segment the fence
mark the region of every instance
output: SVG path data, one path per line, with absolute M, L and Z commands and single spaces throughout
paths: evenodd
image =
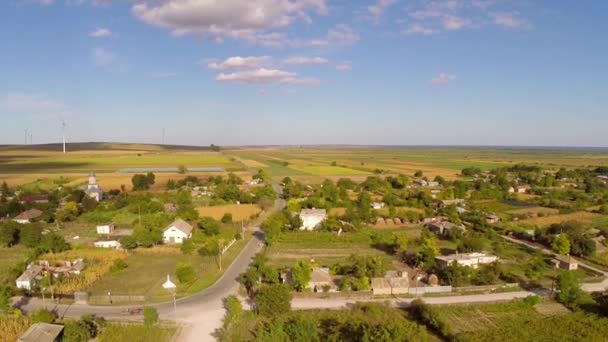
M 222 248 L 221 254 L 223 255 L 236 241 L 236 239 L 232 239 L 227 245 Z
M 88 302 L 90 304 L 101 304 L 124 303 L 138 303 L 146 301 L 146 297 L 141 295 L 113 295 L 109 296 L 105 295 L 96 295 L 94 296 L 90 296 Z
M 408 293 L 414 295 L 421 295 L 435 293 L 449 293 L 453 290 L 452 286 L 427 286 L 423 287 L 411 287 L 408 289 Z

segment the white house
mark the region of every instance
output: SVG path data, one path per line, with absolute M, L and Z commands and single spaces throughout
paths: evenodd
M 299 215 L 303 223 L 303 224 L 300 230 L 313 230 L 326 218 L 327 214 L 325 209 L 302 209 Z
M 108 248 L 119 249 L 122 247 L 121 246 L 120 242 L 116 239 L 110 239 L 108 240 L 101 240 L 94 242 L 94 246 L 100 248 Z
M 108 235 L 113 234 L 115 228 L 113 224 L 107 224 L 105 225 L 98 225 L 96 226 L 97 234 L 99 234 Z
M 445 256 L 438 256 L 434 259 L 436 259 L 440 265 L 445 266 L 455 263 L 459 265 L 468 267 L 477 268 L 479 264 L 487 264 L 492 263 L 498 260 L 497 256 L 489 255 L 483 253 L 479 253 L 475 252 L 471 253 L 453 254 Z
M 164 243 L 172 243 L 170 244 L 176 243 L 180 244 L 186 239 L 191 238 L 192 234 L 193 227 L 188 223 L 181 219 L 177 219 L 164 229 L 163 234 L 163 239 Z
M 96 177 L 95 173 L 91 171 L 89 174 L 87 187 L 84 191 L 88 196 L 96 200 L 97 201 L 101 201 L 103 198 L 103 192 L 99 185 L 98 185 L 96 181 Z
M 23 212 L 14 218 L 13 221 L 14 221 L 20 224 L 27 224 L 31 223 L 36 219 L 42 216 L 43 212 L 37 209 L 33 208 Z
M 380 209 L 384 208 L 385 204 L 386 203 L 380 202 L 373 202 L 372 204 L 372 208 L 375 209 Z
M 35 286 L 37 285 L 38 281 L 43 270 L 43 267 L 34 264 L 30 264 L 27 268 L 16 280 L 16 287 L 19 289 L 31 290 Z

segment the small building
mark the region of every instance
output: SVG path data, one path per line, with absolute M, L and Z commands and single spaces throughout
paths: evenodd
M 43 323 L 33 323 L 28 329 L 28 330 L 17 339 L 17 342 L 58 342 L 63 340 L 63 333 L 64 327 L 63 325 Z
M 26 269 L 16 280 L 16 287 L 19 289 L 30 290 L 37 285 L 39 281 L 42 277 L 41 275 L 43 271 L 43 267 L 35 264 L 31 263 Z
M 442 200 L 440 204 L 441 207 L 446 207 L 452 205 L 458 206 L 466 204 L 464 199 L 452 199 L 450 200 Z
M 495 262 L 499 259 L 495 256 L 483 253 L 479 253 L 476 252 L 472 253 L 453 254 L 444 256 L 438 256 L 435 258 L 440 266 L 446 267 L 454 263 L 458 264 L 458 265 L 476 268 L 481 264 L 487 264 Z
M 439 235 L 447 235 L 450 230 L 460 230 L 461 232 L 465 232 L 466 228 L 462 225 L 458 225 L 448 221 L 442 221 L 438 222 L 432 222 L 428 224 L 427 223 L 427 228 L 433 232 Z
M 428 186 L 428 181 L 427 181 L 423 179 L 415 179 L 414 178 L 413 183 L 419 186 L 424 187 Z
M 94 246 L 98 248 L 105 248 L 120 249 L 121 245 L 118 239 L 114 239 L 110 238 L 111 239 L 105 239 L 94 242 Z
M 103 192 L 100 186 L 97 184 L 95 172 L 91 171 L 89 174 L 88 179 L 88 184 L 85 190 L 84 189 L 85 194 L 99 202 L 103 199 Z
M 163 232 L 163 239 L 164 243 L 175 244 L 173 243 L 181 244 L 184 240 L 192 237 L 193 226 L 181 219 L 177 219 L 166 227 Z
M 577 270 L 578 268 L 578 263 L 576 259 L 569 255 L 565 256 L 560 255 L 555 257 L 552 261 L 554 264 L 556 268 L 558 268 L 571 271 L 572 270 Z
M 439 182 L 435 181 L 428 181 L 427 184 L 428 187 L 437 187 L 441 184 Z
M 40 194 L 33 194 L 31 195 L 27 195 L 21 196 L 20 201 L 21 204 L 29 204 L 33 203 L 38 204 L 45 204 L 49 202 L 49 197 L 48 195 Z
M 493 214 L 490 214 L 486 215 L 486 222 L 489 224 L 493 224 L 497 223 L 501 221 L 501 218 L 498 216 Z
M 310 280 L 308 284 L 308 288 L 315 292 L 325 292 L 325 288 L 332 292 L 336 291 L 337 287 L 335 284 L 334 279 L 329 272 L 329 268 L 312 268 Z
M 114 233 L 115 228 L 113 224 L 106 224 L 104 225 L 97 225 L 96 228 L 97 234 L 104 235 L 109 235 Z
M 388 271 L 383 278 L 372 278 L 372 291 L 374 295 L 386 295 L 407 294 L 409 291 L 409 281 L 407 272 L 399 271 Z
M 327 216 L 327 211 L 324 209 L 316 209 L 302 209 L 299 215 L 302 221 L 302 226 L 299 230 L 313 230 L 317 228 L 320 224 Z
M 14 221 L 20 224 L 28 224 L 33 222 L 43 214 L 43 212 L 42 211 L 35 208 L 33 208 L 23 212 L 14 218 L 13 221 Z
M 508 190 L 509 193 L 524 193 L 524 194 L 528 192 L 530 188 L 528 185 L 515 185 L 517 186 L 510 187 Z
M 373 202 L 372 204 L 372 208 L 375 209 L 380 209 L 384 208 L 385 204 L 386 203 L 380 202 Z

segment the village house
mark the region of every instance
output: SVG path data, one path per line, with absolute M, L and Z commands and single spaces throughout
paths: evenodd
M 565 256 L 560 255 L 555 257 L 552 261 L 556 269 L 557 268 L 567 270 L 569 271 L 578 269 L 578 263 L 576 259 L 574 259 L 571 255 Z
M 527 185 L 516 185 L 518 186 L 510 187 L 508 190 L 509 193 L 526 193 L 529 191 L 530 187 Z
M 409 291 L 409 284 L 408 273 L 403 271 L 387 271 L 384 277 L 380 278 L 372 278 L 372 291 L 374 295 L 388 295 L 407 294 Z
M 311 272 L 311 277 L 308 286 L 313 292 L 333 292 L 337 291 L 337 287 L 335 283 L 334 279 L 329 272 L 329 268 L 313 268 Z
M 479 253 L 475 252 L 473 253 L 452 254 L 444 256 L 438 256 L 435 258 L 440 266 L 446 267 L 454 263 L 458 264 L 458 265 L 476 268 L 481 264 L 487 264 L 495 262 L 499 259 L 495 256 L 483 253 Z
M 415 179 L 414 178 L 413 183 L 419 186 L 424 187 L 428 186 L 428 182 L 426 180 L 422 179 Z
M 38 323 L 34 323 L 28 328 L 26 332 L 21 335 L 17 340 L 17 342 L 58 342 L 63 340 L 64 326 L 58 324 Z
M 114 233 L 114 230 L 115 228 L 113 224 L 107 224 L 103 225 L 97 225 L 96 228 L 97 234 L 104 235 L 109 235 Z
M 46 260 L 40 260 L 34 263 L 43 267 L 44 271 L 52 274 L 54 278 L 63 277 L 68 277 L 74 275 L 80 275 L 85 268 L 85 264 L 84 259 L 81 258 L 73 260 L 65 260 L 55 261 L 52 263 Z
M 99 185 L 97 184 L 95 172 L 91 171 L 89 174 L 88 180 L 88 184 L 85 190 L 84 189 L 85 194 L 99 202 L 103 199 L 103 192 Z
M 43 212 L 42 211 L 35 208 L 33 208 L 23 212 L 14 218 L 13 221 L 14 221 L 20 224 L 28 224 L 33 222 L 43 214 Z
M 608 183 L 608 176 L 600 175 L 601 176 L 597 176 L 597 180 L 602 184 L 604 184 L 604 185 Z
M 438 187 L 440 185 L 439 182 L 435 181 L 428 181 L 427 184 L 428 187 Z
M 327 213 L 325 209 L 316 209 L 302 209 L 299 215 L 302 221 L 302 226 L 299 230 L 312 230 L 316 229 L 319 225 L 326 217 Z
M 49 197 L 48 195 L 40 194 L 33 194 L 31 195 L 27 195 L 21 196 L 20 201 L 21 204 L 29 204 L 33 203 L 38 204 L 45 204 L 49 202 Z
M 462 225 L 458 225 L 448 221 L 443 221 L 439 222 L 432 222 L 428 224 L 427 223 L 427 228 L 431 231 L 439 235 L 446 235 L 451 230 L 460 230 L 461 232 L 465 232 L 466 228 Z
M 163 239 L 164 243 L 175 244 L 173 243 L 181 244 L 184 240 L 192 237 L 192 233 L 193 227 L 188 223 L 181 219 L 177 219 L 166 227 L 163 232 Z
M 39 282 L 42 278 L 43 267 L 35 264 L 31 262 L 26 269 L 16 280 L 16 285 L 17 289 L 32 290 Z

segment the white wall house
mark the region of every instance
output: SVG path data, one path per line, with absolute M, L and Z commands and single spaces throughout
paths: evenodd
M 104 225 L 97 225 L 96 230 L 98 235 L 99 234 L 108 235 L 113 234 L 114 230 L 114 225 L 112 224 L 108 224 Z
M 88 184 L 84 191 L 88 196 L 94 199 L 99 202 L 103 199 L 103 192 L 101 188 L 97 183 L 96 178 L 96 176 L 94 172 L 90 172 L 88 179 Z
M 41 275 L 43 268 L 38 265 L 30 264 L 24 272 L 17 278 L 16 283 L 16 288 L 21 289 L 30 290 L 37 285 L 39 276 Z
M 473 253 L 452 254 L 445 256 L 439 256 L 435 258 L 441 266 L 447 266 L 453 263 L 457 263 L 458 265 L 470 267 L 477 268 L 479 264 L 487 264 L 492 263 L 498 260 L 497 256 L 489 255 L 482 253 L 478 253 Z
M 94 242 L 94 246 L 100 248 L 110 248 L 117 249 L 121 248 L 121 245 L 119 241 L 117 240 L 102 240 Z
M 302 209 L 299 215 L 303 223 L 303 224 L 300 230 L 313 230 L 326 218 L 327 214 L 325 209 Z
M 189 224 L 181 219 L 174 220 L 174 222 L 167 226 L 163 232 L 163 239 L 164 243 L 171 244 L 181 244 L 186 239 L 191 238 L 192 234 L 193 227 Z
M 12 220 L 20 224 L 27 224 L 31 223 L 36 219 L 42 216 L 43 212 L 37 209 L 33 208 L 28 210 L 21 213 Z

